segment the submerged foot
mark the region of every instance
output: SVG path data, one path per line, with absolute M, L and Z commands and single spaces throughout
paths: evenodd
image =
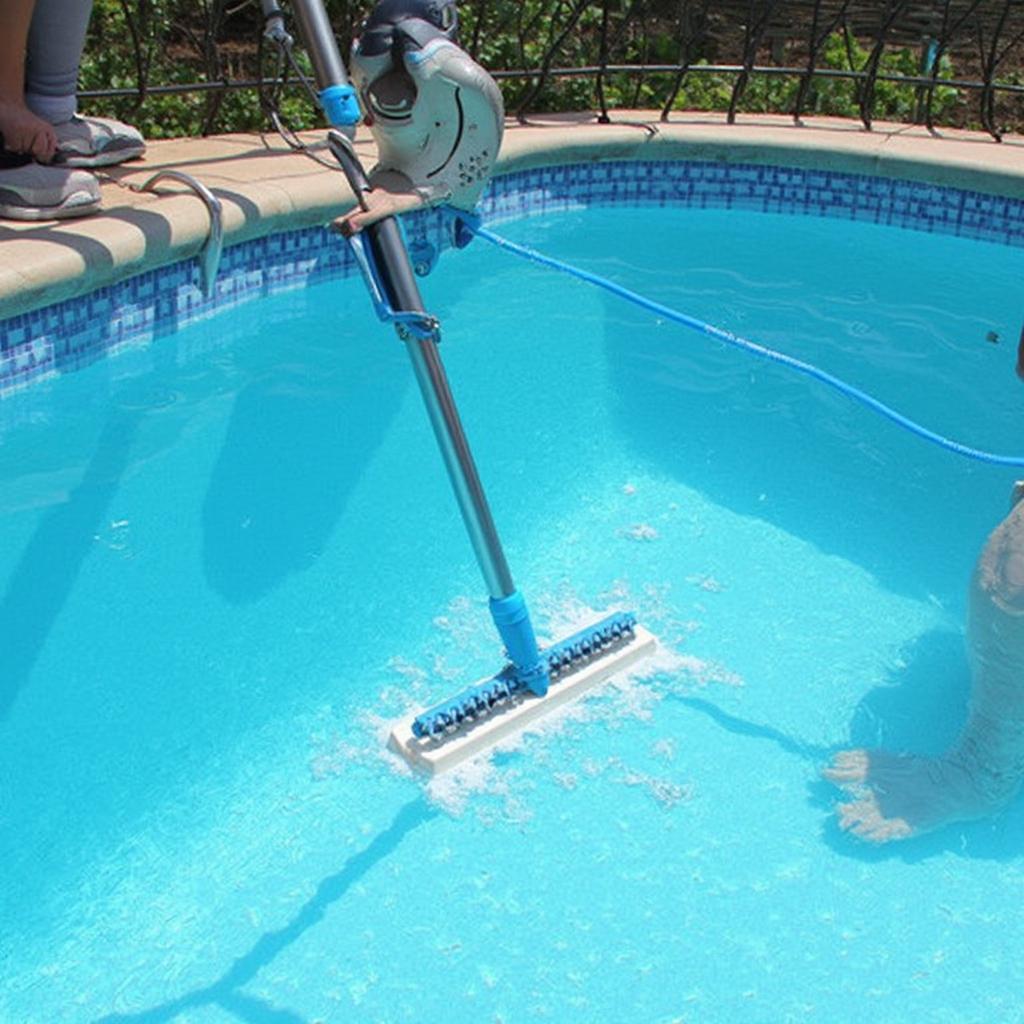
M 823 776 L 844 790 L 851 800 L 837 806 L 840 827 L 867 841 L 881 843 L 918 836 L 955 821 L 971 820 L 986 816 L 1004 802 L 1009 793 L 997 793 L 982 784 L 966 766 L 949 758 L 930 758 L 878 750 L 855 749 L 839 752 L 822 772 Z

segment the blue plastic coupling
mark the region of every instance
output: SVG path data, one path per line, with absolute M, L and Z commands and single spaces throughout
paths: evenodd
M 491 598 L 489 604 L 492 617 L 504 644 L 509 658 L 515 667 L 516 675 L 526 689 L 538 696 L 543 696 L 547 693 L 549 682 L 547 665 L 542 661 L 533 627 L 525 601 L 520 592 L 516 590 L 504 598 Z
M 344 127 L 356 125 L 359 121 L 361 115 L 355 90 L 352 85 L 344 85 L 336 84 L 323 89 L 319 94 L 319 101 L 331 125 L 338 127 Z

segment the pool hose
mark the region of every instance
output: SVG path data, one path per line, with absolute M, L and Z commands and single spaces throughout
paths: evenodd
M 914 421 L 860 389 L 814 365 L 772 349 L 660 303 L 598 275 L 511 241 L 482 226 L 478 220 L 453 211 L 457 216 L 457 232 L 475 235 L 510 253 L 543 266 L 562 272 L 607 291 L 648 311 L 756 356 L 779 364 L 821 382 L 869 408 L 919 437 L 958 455 L 994 465 L 1024 467 L 1024 457 L 987 452 L 948 438 Z M 1024 378 L 1024 338 L 1023 336 L 1020 374 Z

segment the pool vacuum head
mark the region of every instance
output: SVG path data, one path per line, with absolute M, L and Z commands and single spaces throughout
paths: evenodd
M 389 747 L 415 768 L 431 775 L 439 774 L 521 732 L 538 719 L 581 695 L 654 652 L 656 638 L 636 622 L 632 613 L 617 613 L 593 624 L 549 648 L 539 651 L 541 672 L 530 680 L 512 663 L 495 676 L 483 680 L 435 707 L 412 714 L 397 723 L 390 734 Z

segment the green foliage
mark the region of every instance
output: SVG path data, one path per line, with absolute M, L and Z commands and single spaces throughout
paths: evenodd
M 226 0 L 96 0 L 80 81 L 83 89 L 137 89 L 140 80 L 150 87 L 200 81 L 251 80 L 276 73 L 275 55 L 260 56 L 261 22 L 257 0 L 230 4 Z M 578 67 L 599 64 L 603 5 L 582 0 L 462 0 L 462 42 L 486 68 Z M 127 97 L 85 100 L 84 109 L 134 122 L 151 138 L 267 129 L 268 119 L 256 89 L 215 90 L 188 94 L 137 93 Z M 647 10 L 624 2 L 609 9 L 612 47 L 606 58 L 612 64 L 673 64 L 680 56 L 676 8 L 656 3 Z M 533 111 L 591 109 L 598 103 L 594 77 L 550 76 L 536 95 L 534 78 L 501 80 L 507 110 L 515 111 L 526 98 Z M 735 78 L 698 69 L 710 66 L 706 51 L 698 50 L 695 68 L 685 76 L 675 106 L 679 109 L 719 111 L 729 108 Z M 603 80 L 607 106 L 660 108 L 676 75 L 613 73 Z M 860 82 L 815 75 L 804 102 L 805 113 L 859 117 Z M 791 113 L 800 84 L 799 77 L 753 76 L 741 98 L 741 111 Z M 909 121 L 920 118 L 925 89 L 878 79 L 871 108 L 876 118 Z M 818 62 L 821 69 L 863 70 L 870 58 L 869 49 L 838 32 L 827 40 Z M 293 85 L 277 93 L 277 104 L 287 124 L 298 129 L 321 123 L 319 113 L 303 90 Z M 355 27 L 373 0 L 326 0 L 344 54 Z M 907 48 L 883 52 L 879 69 L 882 74 L 919 75 L 920 55 Z M 940 84 L 933 97 L 933 116 L 941 122 L 962 114 L 963 99 L 955 88 Z M 945 55 L 939 64 L 940 80 L 953 77 L 952 61 Z M 736 55 L 722 55 L 722 61 L 736 61 Z
M 806 112 L 845 117 L 859 117 L 858 84 L 852 80 L 814 76 Z M 873 113 L 876 118 L 885 120 L 912 121 L 916 119 L 922 99 L 923 87 L 887 81 L 879 78 L 875 85 Z M 835 33 L 827 40 L 822 53 L 820 67 L 847 70 L 864 70 L 870 58 L 870 52 L 854 39 L 847 39 L 842 33 Z M 879 75 L 921 76 L 922 72 L 920 56 L 907 48 L 884 52 L 879 62 Z M 940 120 L 954 109 L 958 102 L 958 91 L 948 86 L 937 86 L 933 100 L 933 114 Z M 939 80 L 953 77 L 952 60 L 945 54 L 939 62 Z
M 700 72 L 688 74 L 685 79 L 675 106 L 687 109 L 701 111 L 723 110 L 728 108 L 733 90 L 733 83 L 731 77 L 720 74 Z M 697 66 L 707 66 L 710 62 L 706 60 L 699 60 Z
M 853 118 L 861 116 L 858 100 L 860 84 L 852 79 L 814 75 L 804 107 L 804 113 Z M 794 109 L 800 81 L 797 77 L 764 76 L 751 78 L 738 109 L 752 113 L 789 113 Z M 728 109 L 734 82 L 731 76 L 699 73 L 689 73 L 675 105 L 676 109 L 710 111 Z M 914 122 L 922 108 L 924 88 L 877 79 L 872 113 L 879 119 Z M 870 56 L 869 51 L 854 39 L 848 39 L 841 33 L 835 33 L 825 42 L 817 66 L 821 69 L 864 71 Z M 919 56 L 907 48 L 884 52 L 879 63 L 879 75 L 920 76 Z M 936 88 L 932 107 L 934 116 L 940 121 L 951 114 L 960 102 L 958 90 L 941 85 Z M 944 55 L 939 62 L 939 80 L 953 77 L 952 61 Z M 700 61 L 698 65 L 707 65 L 708 61 Z
M 80 74 L 81 90 L 137 89 L 140 81 L 151 87 L 224 80 L 253 80 L 273 73 L 277 66 L 268 54 L 261 69 L 258 57 L 259 24 L 255 5 L 243 6 L 232 16 L 223 2 L 188 3 L 183 0 L 144 0 L 132 3 L 115 0 L 96 0 Z M 177 94 L 147 93 L 115 98 L 91 98 L 82 102 L 89 112 L 118 118 L 136 124 L 148 138 L 180 137 L 214 132 L 263 130 L 269 123 L 255 88 Z M 318 116 L 304 90 L 294 85 L 277 96 L 277 105 L 287 123 L 297 129 L 318 124 Z M 306 75 L 312 74 L 306 58 L 298 54 Z

